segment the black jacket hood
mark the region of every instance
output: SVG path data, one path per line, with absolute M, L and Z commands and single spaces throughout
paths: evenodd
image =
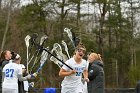
M 99 60 L 95 60 L 94 62 L 93 60 L 93 64 L 99 65 L 99 66 L 103 67 L 103 62 Z

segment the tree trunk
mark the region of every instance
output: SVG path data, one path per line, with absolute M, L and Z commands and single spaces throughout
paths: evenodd
M 103 6 L 101 14 L 100 22 L 99 35 L 99 51 L 102 56 L 103 56 L 103 45 L 104 47 L 103 40 L 103 30 L 105 17 L 107 11 L 106 8 L 107 6 L 106 1 L 104 4 L 103 2 Z M 100 5 L 99 4 L 99 6 L 100 6 Z M 101 12 L 101 9 L 100 10 Z
M 62 0 L 61 15 L 60 16 L 61 20 L 60 21 L 60 34 L 61 32 L 60 36 L 60 40 L 64 39 L 63 38 L 63 34 L 64 24 L 64 19 L 67 12 L 68 11 L 64 11 L 65 4 L 65 0 Z
M 2 7 L 2 0 L 0 0 L 0 11 Z
M 10 5 L 8 11 L 7 20 L 4 34 L 1 47 L 1 50 L 2 52 L 6 41 L 6 36 L 8 31 L 10 19 L 12 6 L 13 4 L 13 0 L 11 0 Z

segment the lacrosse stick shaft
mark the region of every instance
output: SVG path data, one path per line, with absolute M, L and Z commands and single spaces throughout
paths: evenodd
M 29 56 L 28 47 L 27 48 L 27 73 L 29 73 L 28 64 L 29 60 Z
M 48 52 L 47 52 L 43 50 L 42 54 L 41 55 L 40 63 L 41 63 L 38 69 L 37 68 L 37 73 L 39 73 L 39 72 L 42 68 L 44 64 L 48 58 Z M 48 49 L 49 49 L 49 47 L 45 48 Z
M 43 65 L 42 63 L 38 69 L 37 68 L 37 73 L 39 73 L 39 72 L 43 66 Z

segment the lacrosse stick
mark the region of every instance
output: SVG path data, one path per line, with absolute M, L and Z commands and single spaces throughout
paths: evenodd
M 64 45 L 65 49 L 66 54 L 67 53 L 68 58 L 70 58 L 70 55 L 69 54 L 67 45 L 63 39 L 62 41 L 62 45 Z
M 73 40 L 72 31 L 71 33 L 70 29 L 66 28 L 64 28 L 64 32 L 66 32 L 73 45 L 74 49 L 75 47 L 75 45 Z
M 40 49 L 43 49 L 38 47 L 43 47 L 44 43 L 47 39 L 48 37 L 45 35 L 41 37 L 40 42 L 40 46 L 36 46 L 39 48 L 37 52 L 37 54 L 35 58 L 34 62 L 31 68 L 31 72 L 33 68 L 37 62 L 38 56 L 43 50 Z
M 62 55 L 62 49 L 60 45 L 61 44 L 56 43 L 55 42 L 53 46 L 54 47 L 54 51 L 57 53 L 55 54 Z M 59 51 L 59 52 L 58 53 L 58 51 Z
M 61 44 L 56 43 L 52 46 L 54 47 L 54 51 L 59 59 L 63 60 L 64 61 L 66 61 L 66 59 L 64 60 L 64 54 L 62 53 L 62 49 L 60 45 Z
M 53 49 L 56 54 L 57 58 L 61 59 L 61 61 L 62 59 L 64 63 L 68 58 L 67 57 L 67 56 L 62 53 L 62 49 L 60 45 L 61 44 L 56 43 L 53 45 Z M 63 65 L 60 61 L 56 61 L 57 60 L 53 57 L 51 58 L 52 62 L 54 59 L 55 61 L 54 63 L 58 65 L 60 67 L 64 66 Z
M 58 56 L 62 55 L 63 53 L 62 54 L 62 49 L 60 45 L 61 44 L 55 43 L 53 45 L 53 50 L 52 48 L 51 53 L 55 52 L 57 55 Z
M 62 60 L 62 56 L 59 55 L 62 55 L 62 50 L 61 46 L 57 43 L 54 43 L 53 46 L 53 50 L 52 48 L 51 53 L 55 52 L 58 58 Z M 61 66 L 58 60 L 52 56 L 50 58 L 51 62 L 52 61 L 60 67 L 61 67 Z M 59 53 L 58 51 L 59 49 Z
M 53 45 L 53 49 L 51 50 L 51 54 L 52 53 L 57 50 L 61 51 L 62 53 L 62 48 L 61 47 L 58 43 L 54 43 Z
M 28 72 L 28 66 L 29 54 L 29 41 L 31 38 L 28 34 L 25 38 L 25 42 L 27 50 L 26 49 L 27 53 L 26 51 L 27 55 L 26 57 L 27 57 L 26 61 L 27 59 L 27 74 Z
M 62 49 L 60 45 L 61 44 L 55 43 L 54 42 L 53 48 L 51 52 L 52 54 L 54 50 L 54 52 L 55 52 L 57 57 L 65 62 L 67 60 L 67 56 L 62 53 Z M 50 60 L 52 61 L 60 67 L 62 67 L 63 64 L 55 58 L 53 57 L 54 56 L 50 57 Z

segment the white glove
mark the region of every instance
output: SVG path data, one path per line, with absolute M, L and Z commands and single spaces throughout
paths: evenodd
M 37 77 L 37 73 L 32 73 L 34 74 L 30 74 L 26 76 L 28 78 L 26 79 L 30 79 L 36 77 Z
M 37 77 L 37 73 L 36 72 L 32 74 L 33 77 Z
M 34 87 L 34 82 L 29 83 L 30 86 L 33 87 Z

